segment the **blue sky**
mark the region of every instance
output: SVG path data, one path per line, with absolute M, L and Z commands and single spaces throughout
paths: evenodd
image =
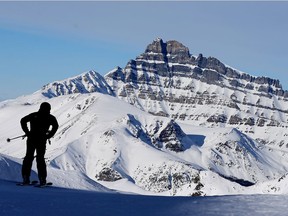
M 266 76 L 280 80 L 284 89 L 288 91 L 288 21 L 288 2 L 253 2 L 245 1 L 241 2 L 217 1 L 202 2 L 198 1 L 168 2 L 147 2 L 118 2 L 77 1 L 25 2 L 0 2 L 0 100 L 12 98 L 32 93 L 46 84 L 56 80 L 61 80 L 92 69 L 103 75 L 117 66 L 124 67 L 130 59 L 134 59 L 143 52 L 148 44 L 152 42 L 155 38 L 160 37 L 165 41 L 173 39 L 177 40 L 189 48 L 191 54 L 197 55 L 201 53 L 205 56 L 214 56 L 224 63 L 249 74 L 256 76 Z

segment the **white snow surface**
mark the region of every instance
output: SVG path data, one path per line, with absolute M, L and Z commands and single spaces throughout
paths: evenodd
M 56 97 L 48 100 L 52 107 L 52 113 L 57 117 L 60 127 L 52 141 L 51 145 L 47 144 L 46 156 L 48 167 L 49 178 L 56 186 L 86 190 L 92 190 L 101 191 L 111 189 L 142 194 L 188 196 L 193 194 L 198 183 L 194 183 L 190 178 L 200 178 L 203 185 L 202 192 L 206 195 L 216 195 L 263 192 L 269 189 L 255 186 L 245 187 L 218 176 L 234 177 L 252 182 L 261 182 L 277 180 L 286 173 L 287 166 L 274 160 L 273 154 L 265 148 L 261 149 L 249 138 L 236 129 L 230 128 L 205 128 L 179 123 L 188 138 L 187 146 L 185 151 L 176 153 L 163 148 L 157 148 L 147 141 L 145 136 L 140 134 L 144 131 L 149 135 L 155 128 L 155 122 L 159 122 L 160 130 L 171 121 L 167 118 L 153 116 L 134 107 L 114 97 L 98 93 L 89 94 L 75 94 Z M 1 103 L 1 134 L 0 153 L 1 179 L 21 181 L 20 168 L 25 152 L 25 140 L 20 139 L 7 143 L 5 139 L 17 136 L 22 134 L 19 122 L 22 117 L 38 109 L 43 97 L 33 95 L 5 103 Z M 97 181 L 96 176 L 104 168 L 110 168 L 123 178 L 115 182 Z M 173 181 L 179 174 L 187 173 L 187 178 L 177 182 L 172 182 L 169 190 L 159 181 L 151 183 L 150 178 L 161 175 L 166 176 Z M 238 148 L 246 154 L 238 154 L 232 149 Z M 227 140 L 232 141 L 227 144 L 222 146 Z M 34 176 L 36 179 L 36 170 L 34 166 Z M 14 170 L 19 170 L 11 172 L 11 163 Z M 209 183 L 213 177 L 214 184 Z M 225 150 L 224 155 L 220 152 Z M 280 192 L 285 191 L 284 187 Z M 157 133 L 153 136 L 158 137 Z M 214 146 L 218 143 L 218 147 Z

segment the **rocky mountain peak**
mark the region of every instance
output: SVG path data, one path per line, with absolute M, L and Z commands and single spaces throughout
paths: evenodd
M 116 69 L 105 76 L 106 80 L 118 97 L 143 110 L 156 115 L 167 116 L 175 120 L 196 121 L 200 124 L 210 125 L 215 124 L 232 125 L 241 127 L 247 125 L 252 127 L 277 126 L 285 125 L 288 120 L 286 116 L 288 103 L 287 99 L 288 92 L 283 90 L 279 80 L 274 79 L 267 77 L 256 77 L 237 70 L 223 63 L 215 57 L 206 57 L 200 53 L 198 56 L 191 55 L 188 48 L 181 43 L 175 40 L 170 40 L 166 42 L 158 38 L 148 45 L 145 51 L 135 59 L 128 62 L 125 68 L 121 69 Z M 278 115 L 275 112 L 283 113 Z
M 157 60 L 167 62 L 180 62 L 184 63 L 186 62 L 190 62 L 190 57 L 189 49 L 185 46 L 179 42 L 175 40 L 170 40 L 165 43 L 161 38 L 158 38 L 146 47 L 145 53 L 140 56 L 140 58 L 147 58 L 151 60 Z M 148 58 L 152 56 L 155 58 Z
M 189 49 L 181 43 L 175 40 L 170 40 L 164 43 L 161 38 L 157 38 L 152 43 L 148 45 L 144 53 L 137 57 L 135 61 L 140 61 L 144 62 L 151 61 L 161 61 L 166 64 L 165 67 L 158 62 L 159 67 L 156 68 L 157 72 L 163 74 L 162 72 L 168 73 L 171 72 L 185 72 L 187 76 L 191 76 L 204 82 L 218 85 L 228 79 L 231 86 L 258 90 L 259 92 L 272 93 L 281 96 L 288 97 L 288 93 L 283 90 L 279 80 L 266 77 L 256 77 L 236 70 L 226 65 L 216 58 L 210 56 L 205 58 L 202 53 L 195 57 L 191 55 Z M 250 84 L 246 85 L 241 84 L 249 82 L 261 85 L 257 88 Z M 176 65 L 166 65 L 175 63 Z M 187 66 L 188 63 L 191 66 Z

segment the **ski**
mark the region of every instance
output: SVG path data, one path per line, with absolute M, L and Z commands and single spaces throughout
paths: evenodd
M 53 183 L 51 182 L 47 182 L 45 185 L 39 184 L 34 185 L 34 187 L 43 188 L 48 187 L 53 185 Z
M 18 186 L 33 186 L 38 184 L 38 182 L 39 181 L 36 180 L 32 181 L 28 184 L 21 182 L 15 184 Z

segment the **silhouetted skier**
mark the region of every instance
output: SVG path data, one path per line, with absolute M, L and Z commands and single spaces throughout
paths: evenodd
M 55 117 L 50 114 L 51 106 L 48 102 L 43 102 L 40 106 L 39 111 L 30 114 L 26 116 L 21 119 L 21 126 L 23 130 L 27 136 L 27 145 L 26 154 L 23 163 L 22 170 L 23 184 L 30 184 L 30 177 L 31 169 L 34 158 L 34 153 L 36 150 L 36 160 L 37 164 L 38 176 L 40 183 L 40 185 L 45 185 L 46 181 L 47 173 L 45 160 L 46 144 L 47 140 L 54 136 L 58 128 L 58 123 Z M 30 124 L 30 131 L 27 125 L 28 121 Z M 52 125 L 52 129 L 50 131 L 49 129 Z

